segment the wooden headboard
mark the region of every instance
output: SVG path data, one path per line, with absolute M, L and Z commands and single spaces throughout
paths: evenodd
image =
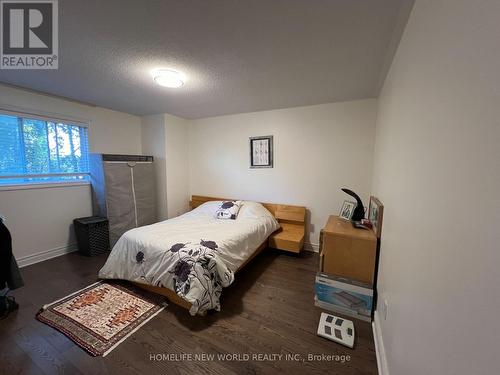
M 264 207 L 270 211 L 280 223 L 284 223 L 305 224 L 305 218 L 306 208 L 302 206 L 287 205 L 283 204 L 267 203 L 261 203 Z M 212 197 L 193 195 L 190 202 L 190 205 L 192 209 L 197 207 L 209 201 L 234 201 L 235 199 Z

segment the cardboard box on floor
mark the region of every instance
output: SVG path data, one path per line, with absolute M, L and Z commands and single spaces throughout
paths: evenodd
M 326 274 L 318 272 L 316 276 L 315 289 L 315 305 L 319 307 L 333 312 L 337 312 L 352 317 L 366 321 L 371 321 L 371 315 L 373 304 L 373 287 L 369 284 L 360 282 L 350 279 Z

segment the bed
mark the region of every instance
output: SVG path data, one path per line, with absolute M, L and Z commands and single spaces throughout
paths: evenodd
M 203 314 L 209 310 L 220 310 L 219 299 L 223 289 L 234 281 L 234 274 L 244 266 L 263 249 L 267 247 L 268 239 L 272 234 L 280 230 L 279 211 L 287 218 L 281 220 L 287 222 L 294 211 L 302 211 L 299 206 L 272 205 L 243 201 L 236 220 L 223 220 L 215 218 L 215 212 L 223 199 L 193 196 L 191 203 L 192 211 L 178 217 L 128 231 L 119 239 L 99 273 L 101 279 L 121 279 L 133 282 L 142 288 L 164 295 L 172 302 L 189 310 L 192 315 Z

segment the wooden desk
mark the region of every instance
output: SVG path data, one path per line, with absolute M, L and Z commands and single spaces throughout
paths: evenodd
M 331 215 L 321 232 L 320 237 L 320 271 L 329 274 L 341 276 L 368 283 L 373 284 L 376 260 L 376 252 L 377 240 L 374 231 L 354 228 L 350 222 Z

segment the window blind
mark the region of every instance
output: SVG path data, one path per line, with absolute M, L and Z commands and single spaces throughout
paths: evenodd
M 88 159 L 88 137 L 87 128 L 83 126 L 27 116 L 18 116 L 10 114 L 0 113 L 0 185 L 10 184 L 70 181 L 87 179 L 89 170 Z

